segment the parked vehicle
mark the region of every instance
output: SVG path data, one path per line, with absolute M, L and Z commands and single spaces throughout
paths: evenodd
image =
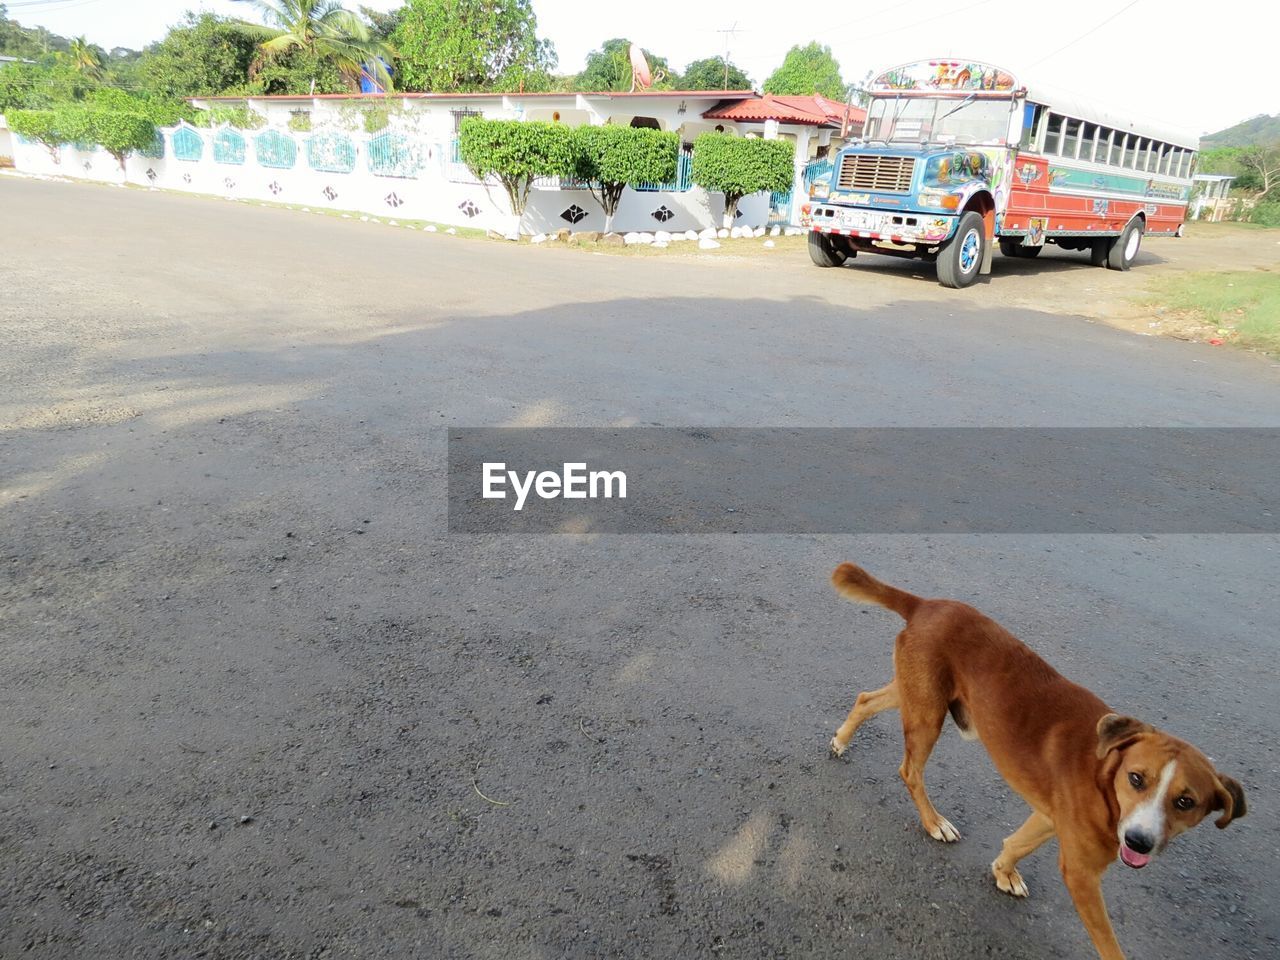
M 1079 98 L 1021 84 L 1011 73 L 991 65 L 961 60 L 934 60 L 903 65 L 881 74 L 870 86 L 871 98 L 862 137 L 839 150 L 828 172 L 814 178 L 800 217 L 809 230 L 809 251 L 815 264 L 831 268 L 864 251 L 936 261 L 939 281 L 947 287 L 964 287 L 991 270 L 994 249 L 1011 258 L 1034 258 L 1047 244 L 1089 252 L 1093 264 L 1128 271 L 1145 236 L 1181 235 L 1199 142 L 1195 137 L 1094 107 Z

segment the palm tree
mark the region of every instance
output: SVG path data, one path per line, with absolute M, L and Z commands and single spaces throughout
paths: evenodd
M 84 35 L 71 40 L 66 54 L 67 58 L 76 71 L 85 76 L 96 77 L 101 73 L 101 58 L 96 49 L 88 43 Z
M 369 26 L 356 14 L 343 8 L 337 0 L 236 0 L 254 6 L 267 25 L 243 24 L 262 39 L 257 66 L 264 61 L 299 49 L 315 58 L 332 62 L 352 87 L 357 88 L 362 70 L 369 70 L 384 90 L 390 90 L 392 82 L 387 66 L 392 57 L 391 47 L 385 42 L 375 39 Z

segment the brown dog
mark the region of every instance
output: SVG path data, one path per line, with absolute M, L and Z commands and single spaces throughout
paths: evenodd
M 1198 749 L 1133 718 L 1117 715 L 1093 693 L 1065 679 L 1029 648 L 995 622 L 963 603 L 918 597 L 881 582 L 848 562 L 833 572 L 832 583 L 846 598 L 889 608 L 908 622 L 895 641 L 893 681 L 879 690 L 862 693 L 830 744 L 834 755 L 843 755 L 856 729 L 871 716 L 896 707 L 900 709 L 906 750 L 899 772 L 919 812 L 923 827 L 935 840 L 958 841 L 958 830 L 934 808 L 926 792 L 923 771 L 949 711 L 964 737 L 981 739 L 1001 775 L 1034 810 L 1024 824 L 1006 839 L 991 868 L 999 890 L 1026 897 L 1028 888 L 1016 868 L 1019 861 L 1056 835 L 1059 841 L 1061 874 L 1086 928 L 1102 960 L 1123 960 L 1102 896 L 1101 877 L 1117 856 L 1130 867 L 1142 868 L 1174 838 L 1213 812 L 1222 811 L 1215 823 L 1220 829 L 1246 814 L 1242 785 L 1218 772 Z

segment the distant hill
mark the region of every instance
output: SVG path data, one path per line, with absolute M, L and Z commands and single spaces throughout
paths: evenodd
M 1218 132 L 1201 138 L 1201 144 L 1204 149 L 1215 147 L 1237 147 L 1280 142 L 1280 115 L 1272 116 L 1260 115 Z

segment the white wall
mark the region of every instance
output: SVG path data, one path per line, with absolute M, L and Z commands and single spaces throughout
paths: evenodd
M 241 131 L 247 142 L 244 164 L 215 162 L 213 140 L 216 130 L 193 128 L 205 143 L 200 161 L 179 160 L 174 154 L 172 138 L 178 128 L 164 129 L 165 156 L 157 159 L 136 155 L 128 157 L 124 172 L 114 158 L 100 149 L 85 152 L 70 145 L 59 148 L 57 160 L 39 143 L 15 142 L 13 151 L 16 169 L 31 173 L 101 181 L 355 212 L 389 218 L 426 220 L 444 224 L 506 231 L 511 223 L 509 206 L 501 186 L 475 184 L 464 168 L 451 162 L 451 116 L 446 112 L 414 126 L 429 127 L 441 134 L 437 140 L 411 134 L 411 141 L 420 158 L 421 168 L 413 177 L 377 175 L 369 170 L 369 134 L 344 132 L 356 146 L 356 165 L 351 173 L 328 173 L 309 168 L 304 141 L 313 134 L 293 132 L 274 125 L 269 129 L 292 136 L 298 146 L 296 163 L 288 170 L 259 165 L 253 140 L 261 131 Z M 613 226 L 615 231 L 687 230 L 721 225 L 723 198 L 696 187 L 686 192 L 625 192 Z M 604 215 L 587 190 L 534 189 L 521 228 L 527 234 L 565 229 L 604 230 Z M 763 226 L 768 218 L 768 197 L 763 194 L 742 200 L 738 226 Z M 562 215 L 574 205 L 587 214 L 573 223 Z M 651 215 L 663 206 L 674 215 L 663 222 Z

